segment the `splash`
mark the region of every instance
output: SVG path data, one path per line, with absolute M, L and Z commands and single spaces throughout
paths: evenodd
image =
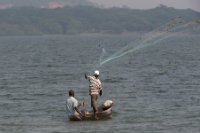
M 163 26 L 160 27 L 146 34 L 141 38 L 135 41 L 130 43 L 126 46 L 121 49 L 110 56 L 104 59 L 102 59 L 102 54 L 99 61 L 99 67 L 111 61 L 124 56 L 128 54 L 144 48 L 147 47 L 158 44 L 160 42 L 178 34 L 183 33 L 190 33 L 199 32 L 200 28 L 200 20 L 196 20 L 189 22 L 186 23 L 181 17 L 177 17 Z M 104 54 L 105 54 L 105 50 L 101 53 Z

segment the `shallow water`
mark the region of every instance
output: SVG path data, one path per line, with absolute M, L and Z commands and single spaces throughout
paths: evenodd
M 106 57 L 135 40 L 137 36 L 104 35 L 102 36 L 45 36 L 13 37 L 0 37 L 0 121 L 0 132 L 3 133 L 57 133 L 86 132 L 90 133 L 97 132 L 140 133 L 148 132 L 149 133 L 196 133 L 200 132 L 200 59 L 200 35 L 182 35 L 169 38 L 153 46 L 147 47 L 125 56 L 107 63 L 100 68 L 103 85 L 103 96 L 99 98 L 99 104 L 105 100 L 110 99 L 114 101 L 113 118 L 105 121 L 71 122 L 66 119 L 65 108 L 65 103 L 68 89 L 75 88 L 77 99 L 86 101 L 86 107 L 89 108 L 88 83 L 84 78 L 84 73 L 92 73 L 100 57 L 102 46 L 106 51 Z

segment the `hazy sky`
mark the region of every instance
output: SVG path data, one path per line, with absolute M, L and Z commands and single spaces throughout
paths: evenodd
M 107 7 L 112 6 L 122 6 L 124 5 L 132 8 L 139 9 L 146 9 L 155 7 L 161 4 L 171 7 L 174 7 L 180 9 L 185 9 L 190 8 L 195 10 L 200 11 L 200 0 L 88 0 L 94 2 L 95 2 L 99 4 L 103 5 Z

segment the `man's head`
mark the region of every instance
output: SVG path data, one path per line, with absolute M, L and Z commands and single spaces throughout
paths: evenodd
M 73 90 L 69 90 L 69 96 L 74 96 L 74 91 Z
M 94 72 L 94 76 L 97 77 L 98 77 L 100 73 L 98 72 L 100 71 L 96 70 Z

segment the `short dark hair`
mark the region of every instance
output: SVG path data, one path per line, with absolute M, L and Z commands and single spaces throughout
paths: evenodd
M 74 96 L 74 91 L 73 90 L 69 90 L 69 96 Z

